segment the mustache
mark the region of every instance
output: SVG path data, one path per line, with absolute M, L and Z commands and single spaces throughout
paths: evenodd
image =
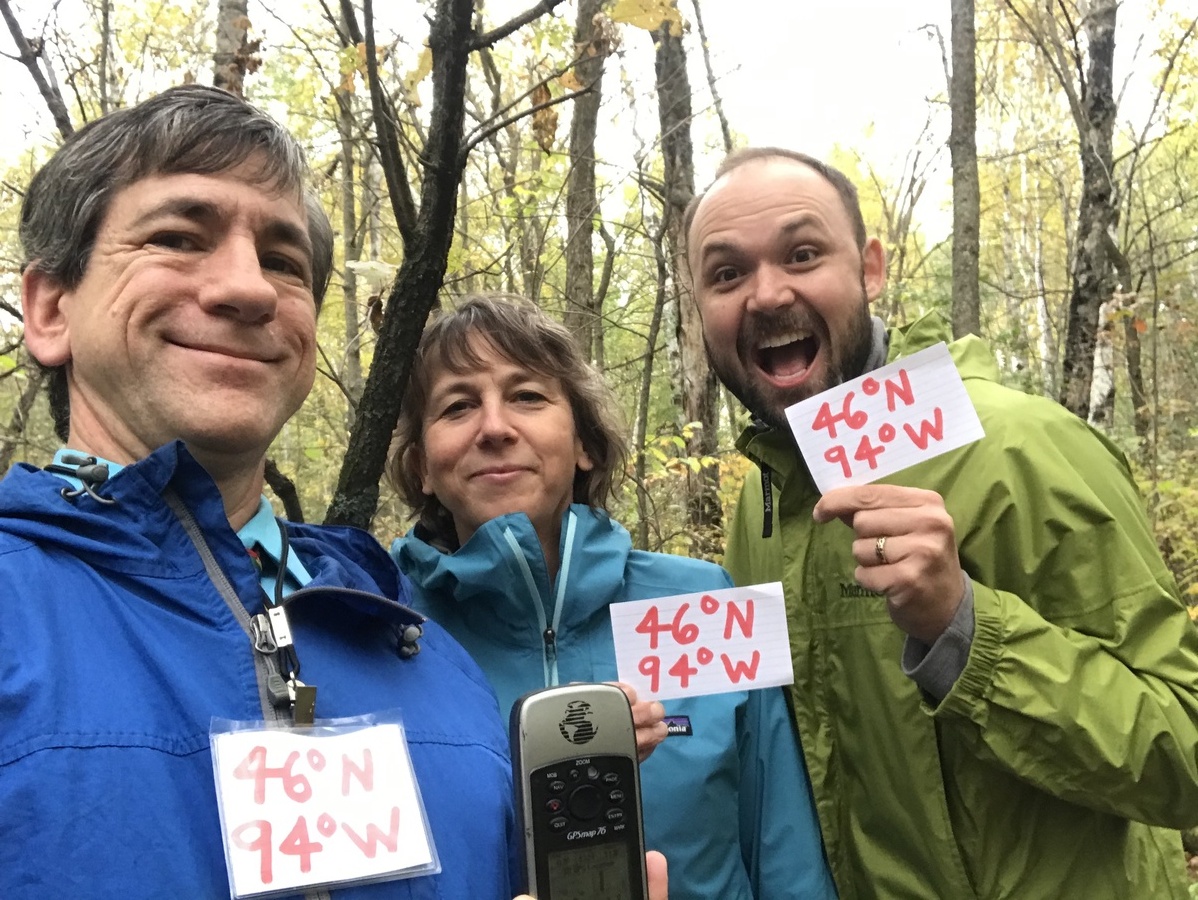
M 823 341 L 825 335 L 824 324 L 822 320 L 795 306 L 768 313 L 757 313 L 746 315 L 742 322 L 738 338 L 739 348 L 743 351 L 755 349 L 764 340 L 785 332 L 806 331 Z

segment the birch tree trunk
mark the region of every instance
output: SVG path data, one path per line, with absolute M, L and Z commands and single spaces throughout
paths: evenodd
M 1100 309 L 1113 292 L 1112 262 L 1108 251 L 1109 237 L 1117 222 L 1118 214 L 1112 177 L 1113 161 L 1112 141 L 1116 107 L 1113 92 L 1113 65 L 1117 0 L 1098 0 L 1091 4 L 1083 25 L 1088 44 L 1088 65 L 1080 97 L 1079 133 L 1082 163 L 1083 189 L 1079 207 L 1071 275 L 1072 284 L 1066 330 L 1060 402 L 1081 418 L 1089 418 L 1091 386 L 1095 362 Z
M 974 0 L 951 0 L 951 19 L 952 73 L 949 84 L 951 127 L 949 142 L 953 177 L 952 314 L 952 328 L 955 339 L 970 333 L 980 334 L 979 234 L 980 230 L 980 195 L 976 140 L 976 49 Z

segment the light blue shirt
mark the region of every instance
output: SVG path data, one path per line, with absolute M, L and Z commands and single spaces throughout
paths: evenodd
M 257 546 L 259 557 L 263 564 L 260 571 L 260 582 L 268 598 L 273 599 L 279 560 L 282 554 L 282 539 L 275 515 L 268 499 L 263 495 L 253 516 L 237 533 L 247 551 Z M 284 596 L 309 583 L 312 577 L 294 552 L 288 552 L 286 565 L 287 577 L 284 583 Z M 85 456 L 90 455 L 67 449 L 60 449 L 55 455 L 54 464 L 70 467 L 64 460 L 66 455 Z M 96 461 L 107 466 L 110 479 L 125 466 L 97 457 Z M 76 488 L 80 490 L 83 486 L 79 479 L 60 473 L 55 473 Z

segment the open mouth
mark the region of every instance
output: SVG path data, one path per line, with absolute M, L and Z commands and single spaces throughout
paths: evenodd
M 816 335 L 807 330 L 795 330 L 782 333 L 763 339 L 754 350 L 754 362 L 767 376 L 776 381 L 792 382 L 801 380 L 805 377 L 819 350 L 819 341 Z

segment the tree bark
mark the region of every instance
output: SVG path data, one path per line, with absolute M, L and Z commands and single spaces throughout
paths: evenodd
M 565 308 L 564 323 L 574 335 L 587 358 L 594 361 L 596 333 L 601 329 L 601 312 L 595 305 L 593 244 L 594 220 L 597 207 L 595 180 L 595 143 L 598 115 L 601 102 L 601 85 L 607 46 L 596 20 L 601 12 L 604 0 L 579 0 L 574 44 L 578 58 L 574 71 L 579 82 L 590 91 L 575 99 L 571 112 L 569 163 L 566 190 L 566 222 L 567 226 Z
M 1109 235 L 1117 223 L 1118 213 L 1112 177 L 1113 161 L 1112 142 L 1116 107 L 1113 92 L 1113 65 L 1117 0 L 1102 0 L 1092 3 L 1083 24 L 1088 42 L 1088 66 L 1080 98 L 1081 116 L 1078 120 L 1083 181 L 1074 248 L 1060 402 L 1081 418 L 1088 418 L 1101 304 L 1110 298 L 1113 289 L 1112 264 L 1108 250 Z
M 341 213 L 343 258 L 345 263 L 342 279 L 342 294 L 344 309 L 344 329 L 345 345 L 341 378 L 346 394 L 346 428 L 352 427 L 362 389 L 361 340 L 362 319 L 357 298 L 358 281 L 355 271 L 347 264 L 361 260 L 363 242 L 362 237 L 363 229 L 359 221 L 356 186 L 358 170 L 355 136 L 354 95 L 350 90 L 338 89 L 335 93 L 338 109 L 337 123 L 341 149 Z
M 697 423 L 697 429 L 688 435 L 686 454 L 695 458 L 713 458 L 718 446 L 718 381 L 709 366 L 697 307 L 679 271 L 684 245 L 683 218 L 686 207 L 695 192 L 693 149 L 690 130 L 692 116 L 691 92 L 682 37 L 671 33 L 668 23 L 651 33 L 656 46 L 655 63 L 664 176 L 663 219 L 671 260 L 670 271 L 673 301 L 677 311 L 677 335 L 679 354 L 682 425 Z M 718 496 L 719 474 L 717 465 L 704 465 L 696 475 L 688 475 L 688 513 L 696 555 L 709 558 L 719 553 L 723 543 L 718 536 L 722 523 L 722 508 Z
M 224 89 L 239 96 L 244 96 L 244 83 L 249 55 L 247 39 L 250 22 L 248 15 L 248 0 L 219 0 L 216 31 L 216 49 L 214 55 L 214 86 Z
M 17 447 L 24 444 L 26 426 L 30 414 L 46 378 L 46 370 L 31 362 L 26 383 L 20 394 L 5 431 L 5 436 L 0 442 L 0 474 L 7 472 L 15 460 Z
M 952 74 L 949 85 L 951 126 L 949 142 L 953 177 L 952 314 L 952 328 L 955 339 L 980 332 L 979 234 L 980 230 L 980 193 L 976 141 L 976 49 L 974 0 L 951 0 L 951 19 Z

